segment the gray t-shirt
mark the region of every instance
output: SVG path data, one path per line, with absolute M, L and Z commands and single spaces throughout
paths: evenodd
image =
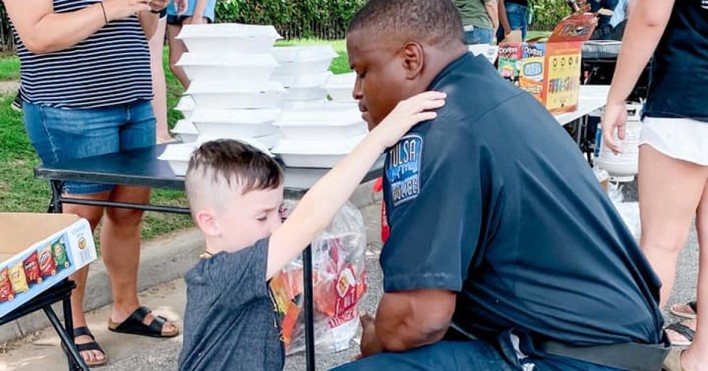
M 187 286 L 187 301 L 184 324 L 184 339 L 182 352 L 179 361 L 179 370 L 282 370 L 284 362 L 284 351 L 280 336 L 280 327 L 274 310 L 266 277 L 268 242 L 267 238 L 257 242 L 254 246 L 232 253 L 219 253 L 208 259 L 204 259 L 188 272 L 185 278 Z

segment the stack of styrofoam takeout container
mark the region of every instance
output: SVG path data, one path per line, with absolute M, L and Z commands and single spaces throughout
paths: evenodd
M 366 127 L 352 95 L 355 79 L 350 75 L 332 75 L 328 70 L 332 61 L 337 54 L 331 46 L 307 46 L 305 47 L 274 47 L 274 55 L 280 65 L 273 74 L 273 78 L 281 82 L 287 89 L 282 116 L 275 124 L 281 129 L 282 137 L 273 151 L 288 168 L 331 168 L 344 156 L 351 151 L 366 133 Z
M 174 131 L 184 143 L 169 145 L 160 158 L 169 161 L 176 175 L 185 175 L 189 158 L 194 149 L 204 141 L 221 138 L 237 139 L 249 143 L 266 152 L 276 154 L 289 169 L 288 185 L 305 187 L 312 184 L 298 184 L 291 174 L 330 168 L 354 148 L 367 132 L 366 127 L 352 94 L 356 78 L 354 74 L 332 75 L 329 71 L 330 62 L 338 55 L 331 46 L 294 46 L 272 47 L 279 36 L 272 26 L 258 26 L 235 24 L 212 24 L 214 25 L 185 26 L 179 36 L 185 43 L 189 51 L 178 62 L 190 79 L 190 87 L 176 108 L 183 113 L 184 119 L 179 121 Z M 311 176 L 304 176 L 309 183 Z
M 285 90 L 281 83 L 270 78 L 278 65 L 272 51 L 275 41 L 281 38 L 273 26 L 233 24 L 211 24 L 207 25 L 186 25 L 178 36 L 185 44 L 188 50 L 176 64 L 183 68 L 191 84 L 177 107 L 186 118 L 178 122 L 175 131 L 185 143 L 168 145 L 160 158 L 169 161 L 176 175 L 185 175 L 190 155 L 200 142 L 223 138 L 242 140 L 266 152 L 278 143 L 279 131 L 273 124 L 280 116 Z

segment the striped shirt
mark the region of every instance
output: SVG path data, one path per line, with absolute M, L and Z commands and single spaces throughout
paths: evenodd
M 113 106 L 128 103 L 141 99 L 152 100 L 152 89 L 149 51 L 144 33 L 136 15 L 124 19 L 112 21 L 88 38 L 69 48 L 59 51 L 40 55 L 31 53 L 14 32 L 17 44 L 17 51 L 21 64 L 21 82 L 22 98 L 28 102 L 62 108 L 86 109 Z M 101 0 L 53 0 L 55 13 L 73 12 L 99 2 Z

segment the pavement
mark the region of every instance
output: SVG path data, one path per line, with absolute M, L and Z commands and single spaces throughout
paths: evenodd
M 202 248 L 198 231 L 189 230 L 146 244 L 143 258 L 152 262 L 149 271 L 153 272 L 160 271 L 161 283 L 155 283 L 155 278 L 151 279 L 141 276 L 141 287 L 146 288 L 140 295 L 141 301 L 158 313 L 178 322 L 182 322 L 185 303 L 185 286 L 181 276 L 185 272 L 180 270 L 191 266 L 197 253 Z M 144 371 L 176 369 L 177 362 L 183 337 L 163 340 L 111 333 L 106 329 L 106 322 L 111 310 L 104 304 L 88 314 L 88 324 L 107 353 L 111 363 L 101 369 L 108 371 L 119 370 Z M 23 338 L 0 344 L 0 371 L 11 370 L 35 370 L 40 371 L 65 369 L 66 359 L 59 346 L 58 337 L 49 329 L 22 333 Z M 368 292 L 360 307 L 361 312 L 374 313 L 382 292 L 382 277 L 377 258 L 381 250 L 379 225 L 380 205 L 372 204 L 374 196 L 364 195 L 357 201 L 363 214 L 367 230 L 368 251 L 366 259 Z M 698 244 L 694 227 L 681 256 L 674 294 L 670 303 L 681 302 L 694 298 L 698 265 Z M 346 362 L 358 353 L 357 334 L 347 350 L 333 354 L 317 353 L 317 370 L 326 370 Z M 304 353 L 287 356 L 285 371 L 305 370 Z M 97 277 L 91 277 L 91 286 L 99 286 L 91 290 L 94 306 L 105 299 L 107 289 L 99 283 Z M 27 322 L 38 326 L 39 315 Z M 155 266 L 154 260 L 162 260 L 162 265 Z M 100 275 L 100 264 L 94 264 L 99 266 L 95 271 Z M 158 257 L 144 258 L 152 253 Z M 669 315 L 667 321 L 677 320 Z

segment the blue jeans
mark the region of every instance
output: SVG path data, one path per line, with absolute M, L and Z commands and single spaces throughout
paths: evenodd
M 522 40 L 526 40 L 527 28 L 527 7 L 522 6 L 514 3 L 505 3 L 505 7 L 507 15 L 511 30 L 522 30 Z M 503 40 L 505 36 L 503 27 L 500 26 L 497 32 L 497 40 L 499 41 Z
M 31 142 L 43 163 L 55 163 L 71 159 L 82 158 L 124 151 L 154 145 L 156 141 L 156 122 L 150 101 L 140 100 L 133 103 L 109 107 L 89 109 L 65 109 L 24 102 L 23 107 L 25 127 Z M 113 189 L 112 185 L 78 182 L 65 182 L 64 192 L 75 195 L 92 194 L 104 192 Z
M 483 341 L 450 341 L 444 340 L 437 343 L 402 353 L 383 353 L 337 367 L 334 371 L 356 371 L 385 370 L 405 371 L 442 370 L 450 371 L 479 370 L 511 371 L 524 370 L 546 371 L 544 370 L 563 371 L 609 371 L 614 369 L 568 358 L 546 355 L 537 356 L 527 355 L 538 353 L 530 341 L 514 337 L 513 341 L 510 331 L 500 335 L 495 344 Z M 521 358 L 517 352 L 525 353 Z
M 465 32 L 465 44 L 469 45 L 480 44 L 491 44 L 493 37 L 493 30 L 491 29 L 479 28 L 475 27 L 474 30 Z

